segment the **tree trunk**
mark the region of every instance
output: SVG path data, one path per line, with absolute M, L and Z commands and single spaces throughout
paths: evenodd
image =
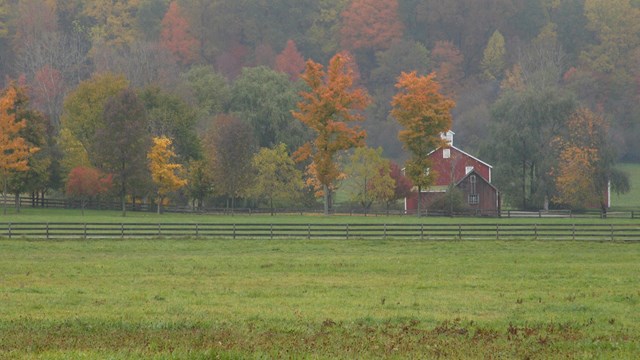
M 6 173 L 3 177 L 3 214 L 5 215 L 7 214 L 6 203 L 7 184 Z
M 323 184 L 324 205 L 324 215 L 327 216 L 329 215 L 329 190 L 327 185 Z
M 420 217 L 421 215 L 421 187 L 419 184 L 418 188 L 417 201 L 417 217 Z

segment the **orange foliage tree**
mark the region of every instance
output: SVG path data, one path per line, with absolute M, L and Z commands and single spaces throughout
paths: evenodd
M 18 95 L 15 86 L 9 86 L 0 98 L 0 176 L 2 176 L 3 186 L 3 213 L 6 214 L 6 204 L 7 182 L 11 172 L 20 172 L 29 170 L 28 160 L 31 155 L 39 150 L 37 147 L 30 146 L 23 137 L 19 135 L 20 131 L 27 125 L 25 120 L 16 121 L 15 116 L 15 108 Z
M 182 16 L 180 7 L 177 1 L 172 1 L 162 21 L 161 43 L 163 47 L 170 51 L 176 58 L 179 63 L 183 65 L 187 65 L 194 62 L 199 52 L 199 43 L 197 39 L 189 33 L 189 24 L 186 18 Z
M 324 200 L 324 214 L 329 215 L 330 199 L 330 188 L 341 173 L 335 160 L 336 154 L 341 151 L 356 147 L 363 146 L 366 132 L 357 126 L 350 127 L 347 123 L 363 120 L 363 116 L 356 111 L 364 109 L 368 103 L 368 96 L 365 89 L 353 87 L 353 70 L 348 66 L 349 60 L 344 54 L 337 54 L 330 61 L 326 73 L 321 65 L 308 59 L 305 71 L 301 78 L 309 87 L 308 91 L 301 92 L 302 101 L 297 106 L 299 111 L 294 111 L 292 115 L 315 132 L 317 136 L 314 141 L 305 144 L 293 154 L 298 162 L 311 159 L 314 169 L 313 173 L 318 183 L 322 185 Z
M 342 23 L 341 34 L 343 47 L 352 50 L 366 49 L 379 50 L 387 49 L 393 40 L 401 38 L 403 31 L 403 26 L 398 14 L 398 0 L 353 0 L 342 14 Z
M 441 133 L 448 131 L 452 124 L 451 110 L 455 105 L 454 101 L 441 94 L 439 84 L 435 79 L 435 72 L 425 76 L 418 76 L 416 72 L 406 73 L 402 72 L 395 87 L 399 89 L 392 101 L 393 108 L 391 114 L 404 128 L 399 133 L 399 139 L 403 143 L 403 147 L 411 153 L 411 158 L 406 162 L 405 171 L 407 175 L 418 188 L 418 215 L 420 215 L 420 198 L 421 190 L 431 185 L 434 175 L 429 169 L 431 165 L 427 157 L 430 152 L 443 144 Z
M 587 208 L 598 204 L 604 212 L 608 202 L 606 198 L 610 181 L 613 181 L 614 190 L 624 193 L 627 186 L 619 184 L 627 182 L 624 175 L 617 172 L 613 167 L 615 158 L 610 146 L 608 137 L 609 125 L 604 118 L 585 108 L 580 108 L 569 119 L 566 125 L 567 133 L 554 139 L 553 143 L 559 148 L 559 154 L 557 167 L 554 172 L 557 195 L 553 200 L 577 208 Z

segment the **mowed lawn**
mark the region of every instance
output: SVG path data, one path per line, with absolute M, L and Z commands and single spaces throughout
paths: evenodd
M 328 358 L 591 358 L 632 359 L 640 353 L 640 294 L 639 277 L 640 243 L 499 241 L 491 242 L 447 242 L 340 240 L 170 240 L 33 241 L 0 239 L 0 358 L 55 359 L 91 359 Z

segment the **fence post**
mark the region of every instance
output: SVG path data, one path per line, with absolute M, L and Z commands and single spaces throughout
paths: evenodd
M 576 226 L 577 225 L 573 224 L 572 229 L 572 235 L 574 242 L 576 239 Z
M 534 228 L 535 240 L 538 240 L 538 233 L 537 224 L 534 224 Z
M 83 237 L 86 241 L 87 237 L 87 225 L 86 223 L 82 224 L 84 225 L 83 228 Z
M 124 223 L 121 223 L 121 238 L 124 238 Z
M 47 221 L 46 226 L 46 239 L 49 240 L 49 224 Z
M 383 239 L 386 240 L 387 236 L 387 225 L 385 222 L 384 227 L 384 234 Z
M 158 237 L 162 236 L 161 235 L 161 225 L 162 224 L 158 223 Z
M 614 233 L 613 224 L 610 224 L 611 240 L 612 241 L 614 241 L 615 237 L 614 238 Z
M 420 229 L 421 233 L 420 231 L 420 239 L 423 240 L 424 238 L 424 224 L 421 224 Z
M 233 238 L 235 241 L 236 237 L 236 225 L 234 222 L 233 227 Z
M 346 239 L 349 240 L 349 224 L 346 224 Z
M 458 226 L 458 230 L 459 240 L 462 240 L 462 226 L 460 223 Z
M 195 235 L 197 239 L 199 236 L 199 225 L 197 222 L 195 225 Z
M 496 224 L 496 240 L 499 240 L 500 239 L 499 230 L 499 224 Z
M 272 241 L 273 237 L 273 224 L 270 224 L 270 238 Z
M 307 227 L 307 239 L 310 239 L 311 237 L 311 224 L 309 223 Z
M 12 237 L 12 224 L 13 223 L 9 222 L 8 227 L 8 234 L 10 240 Z

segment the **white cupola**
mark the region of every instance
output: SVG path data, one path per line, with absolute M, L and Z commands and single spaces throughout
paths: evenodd
M 441 138 L 445 140 L 446 141 L 448 146 L 453 146 L 453 136 L 456 134 L 452 131 L 450 130 L 445 133 L 441 133 Z

